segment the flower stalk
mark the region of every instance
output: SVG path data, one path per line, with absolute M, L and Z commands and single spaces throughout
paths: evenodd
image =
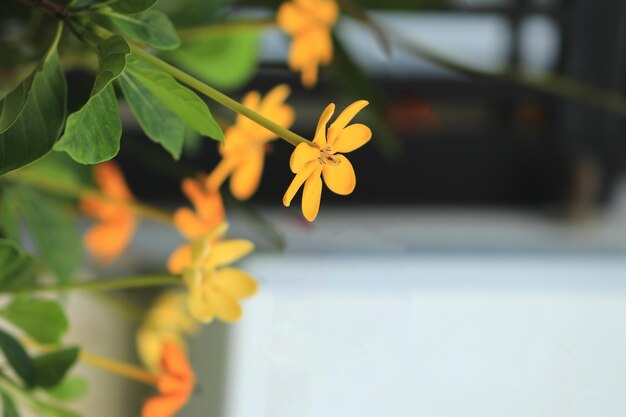
M 177 80 L 198 91 L 217 102 L 242 115 L 271 131 L 284 140 L 295 146 L 301 143 L 312 143 L 303 137 L 279 125 L 278 124 L 243 105 L 217 90 L 194 77 L 151 54 L 136 45 L 130 43 L 131 52 L 136 56 L 148 62 L 177 79 Z

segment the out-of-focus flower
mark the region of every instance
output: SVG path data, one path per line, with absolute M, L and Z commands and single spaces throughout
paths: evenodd
M 173 220 L 175 226 L 183 236 L 190 240 L 197 239 L 211 234 L 224 222 L 225 216 L 223 204 L 221 196 L 218 191 L 208 191 L 204 186 L 205 180 L 201 178 L 200 180 L 186 179 L 182 181 L 182 190 L 192 203 L 195 210 L 186 207 L 177 209 L 174 215 Z M 185 267 L 191 265 L 191 248 L 190 244 L 184 244 L 175 250 L 170 257 L 168 261 L 168 269 L 171 274 L 181 274 Z
M 268 142 L 277 138 L 276 134 L 250 120 L 242 115 L 238 115 L 235 124 L 226 130 L 224 142 L 220 145 L 220 152 L 222 159 L 207 179 L 207 187 L 211 190 L 217 190 L 230 175 L 230 188 L 232 193 L 238 200 L 245 200 L 251 197 L 258 188 L 262 174 L 264 164 L 264 160 Z M 290 128 L 295 118 L 295 113 L 291 106 L 284 103 L 290 92 L 289 87 L 283 84 L 277 86 L 267 93 L 263 99 L 257 90 L 250 92 L 243 98 L 243 104 L 247 107 L 285 128 Z
M 182 291 L 169 290 L 160 295 L 153 305 L 148 311 L 137 334 L 136 340 L 139 357 L 147 368 L 153 372 L 162 372 L 160 358 L 163 347 L 166 343 L 173 343 L 186 350 L 185 336 L 198 332 L 198 324 L 190 315 L 187 309 L 186 300 L 187 295 Z
M 372 134 L 370 129 L 362 124 L 347 125 L 361 109 L 368 105 L 368 101 L 360 100 L 347 107 L 328 128 L 328 137 L 326 133 L 326 126 L 334 112 L 335 107 L 332 103 L 327 106 L 319 120 L 312 146 L 307 143 L 300 143 L 291 155 L 290 168 L 295 175 L 283 198 L 283 204 L 288 207 L 299 188 L 304 184 L 302 200 L 302 210 L 305 218 L 310 221 L 314 220 L 318 214 L 322 189 L 322 175 L 328 188 L 336 194 L 345 195 L 349 194 L 354 190 L 356 183 L 355 172 L 349 160 L 342 153 L 350 152 L 362 146 L 370 140 Z
M 161 369 L 164 371 L 159 376 L 157 382 L 157 386 L 159 394 L 149 399 L 143 404 L 141 417 L 170 417 L 176 414 L 180 409 L 186 405 L 193 391 L 195 382 L 195 376 L 184 352 L 179 346 L 174 343 L 166 343 L 163 347 L 161 353 Z
M 128 245 L 136 229 L 137 222 L 136 217 L 131 208 L 125 203 L 135 200 L 125 181 L 123 175 L 117 164 L 109 161 L 96 165 L 93 169 L 94 178 L 100 190 L 105 197 L 87 195 L 81 198 L 80 205 L 82 211 L 97 220 L 97 224 L 88 230 L 84 240 L 86 248 L 101 262 L 110 262 L 116 259 Z
M 289 53 L 288 63 L 290 68 L 295 71 L 301 71 L 301 79 L 304 86 L 312 88 L 317 82 L 319 64 L 327 64 L 331 62 L 333 54 L 333 49 L 330 31 L 338 17 L 339 9 L 334 0 L 294 0 L 283 3 L 278 10 L 277 23 L 279 27 L 293 38 Z
M 254 247 L 253 243 L 246 240 L 226 240 L 220 241 L 209 237 L 196 240 L 192 244 L 192 265 L 183 271 L 184 281 L 189 291 L 188 305 L 191 315 L 198 320 L 204 322 L 209 322 L 215 317 L 226 322 L 233 322 L 238 320 L 243 314 L 238 300 L 253 295 L 257 290 L 257 282 L 246 273 L 236 268 L 227 266 L 253 251 Z M 222 233 L 226 232 L 224 227 Z

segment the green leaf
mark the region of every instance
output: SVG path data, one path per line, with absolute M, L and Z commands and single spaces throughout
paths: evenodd
M 68 329 L 68 322 L 65 314 L 60 305 L 56 302 L 51 300 L 31 298 L 20 296 L 15 298 L 4 310 L 0 311 L 0 315 L 7 320 L 23 330 L 27 334 L 39 343 L 48 344 L 59 343 L 62 337 Z
M 36 275 L 36 264 L 34 259 L 28 254 L 19 248 L 15 242 L 8 239 L 0 239 L 0 288 L 9 289 L 24 287 L 34 282 Z
M 175 28 L 169 19 L 164 13 L 154 10 L 148 10 L 143 12 L 131 15 L 120 14 L 113 12 L 102 12 L 102 14 L 108 17 L 113 29 L 130 38 L 158 49 L 168 50 L 176 48 L 181 44 Z
M 67 120 L 67 126 L 64 134 L 53 148 L 58 151 L 65 151 L 77 162 L 85 164 L 94 164 L 111 159 L 119 152 L 122 129 L 116 96 L 112 86 L 108 85 L 100 94 L 91 97 L 85 105 L 78 111 L 70 115 Z
M 2 103 L 2 114 L 0 118 L 0 175 L 33 161 L 44 155 L 52 148 L 60 133 L 65 119 L 67 89 L 63 72 L 56 49 L 57 38 L 44 58 L 31 75 L 6 97 Z
M 67 348 L 58 351 L 47 353 L 37 357 L 33 361 L 36 372 L 36 385 L 45 388 L 49 388 L 60 384 L 67 373 L 77 360 L 80 352 L 78 348 Z
M 1 394 L 2 398 L 3 408 L 3 417 L 19 417 L 19 413 L 12 398 L 7 395 L 6 393 L 2 392 Z
M 119 151 L 122 129 L 116 97 L 111 82 L 121 74 L 126 64 L 126 56 L 130 51 L 128 44 L 121 36 L 114 35 L 102 42 L 98 47 L 100 63 L 99 70 L 89 100 L 82 108 L 68 117 L 67 124 L 64 134 L 53 148 L 58 151 L 65 151 L 76 161 L 85 164 L 93 164 L 108 160 L 114 157 Z
M 34 386 L 36 379 L 36 372 L 34 364 L 22 346 L 14 337 L 2 330 L 0 330 L 0 349 L 2 350 L 7 361 L 11 367 L 22 380 L 28 388 Z
M 10 239 L 16 242 L 20 240 L 19 220 L 17 214 L 16 206 L 9 189 L 4 189 L 0 195 L 0 236 Z
M 127 102 L 145 134 L 153 141 L 161 144 L 177 161 L 180 157 L 184 142 L 186 130 L 185 122 L 177 116 L 163 104 L 159 100 L 153 93 L 144 86 L 129 72 L 124 72 L 118 81 Z
M 131 55 L 128 59 L 127 71 L 139 83 L 154 95 L 160 102 L 188 125 L 199 133 L 217 140 L 223 140 L 224 136 L 218 124 L 213 118 L 209 109 L 204 101 L 189 89 L 180 84 L 170 75 Z
M 223 18 L 232 4 L 232 0 L 160 0 L 155 7 L 167 14 L 177 28 L 186 27 L 194 27 L 203 26 Z M 275 8 L 275 5 L 270 6 Z
M 61 382 L 61 383 L 51 388 L 47 389 L 46 393 L 57 400 L 68 401 L 76 400 L 84 396 L 88 390 L 88 385 L 85 379 L 80 377 L 66 377 Z
M 111 8 L 116 11 L 125 14 L 129 14 L 138 13 L 147 10 L 155 4 L 157 0 L 118 0 L 110 5 Z
M 108 84 L 119 76 L 123 72 L 126 65 L 126 56 L 131 52 L 128 44 L 124 38 L 118 35 L 112 35 L 98 45 L 99 65 L 99 71 L 96 77 L 91 95 L 98 95 Z
M 33 80 L 37 72 L 33 72 L 12 91 L 0 102 L 0 134 L 12 126 L 22 112 L 26 104 L 29 93 L 33 83 Z
M 22 215 L 33 239 L 38 252 L 60 282 L 66 282 L 72 279 L 77 268 L 82 260 L 83 253 L 81 236 L 72 213 L 68 210 L 55 199 L 30 188 L 24 187 L 15 187 L 11 190 L 19 211 Z
M 190 72 L 213 85 L 224 88 L 234 88 L 242 85 L 253 75 L 258 63 L 260 33 L 258 29 L 247 29 L 228 34 L 207 35 L 184 42 L 181 47 L 164 55 L 168 60 L 173 61 Z

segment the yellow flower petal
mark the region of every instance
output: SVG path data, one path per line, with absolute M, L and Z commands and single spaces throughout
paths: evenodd
M 277 13 L 277 25 L 286 32 L 293 35 L 307 29 L 310 25 L 310 19 L 306 11 L 290 2 L 285 2 L 280 7 Z
M 334 113 L 335 107 L 334 103 L 330 103 L 325 109 L 322 114 L 318 122 L 315 135 L 313 142 L 321 148 L 327 147 L 326 140 L 326 126 L 328 122 Z
M 218 287 L 218 288 L 236 298 L 241 298 L 248 297 L 256 293 L 258 286 L 255 280 L 245 272 L 235 268 L 223 268 L 215 273 L 212 281 L 214 285 Z
M 320 177 L 321 172 L 317 169 L 306 181 L 304 187 L 302 201 L 302 209 L 304 217 L 309 221 L 313 221 L 316 217 L 318 213 L 320 204 L 322 189 L 322 181 Z
M 324 181 L 330 190 L 337 194 L 344 195 L 350 194 L 354 190 L 356 183 L 356 176 L 352 165 L 346 157 L 342 155 L 334 155 L 341 160 L 340 164 L 335 166 L 327 165 L 323 168 L 323 173 Z
M 215 243 L 211 249 L 209 254 L 206 259 L 204 264 L 206 267 L 213 268 L 225 265 L 228 265 L 236 261 L 250 253 L 254 250 L 254 244 L 250 241 L 239 239 L 234 239 Z
M 319 1 L 315 7 L 317 20 L 323 23 L 328 26 L 332 26 L 338 18 L 339 12 L 339 8 L 334 0 L 327 0 L 325 1 Z
M 341 130 L 345 128 L 356 115 L 360 111 L 370 103 L 365 100 L 360 100 L 353 103 L 346 108 L 337 118 L 331 125 L 328 130 L 328 141 L 331 147 L 335 142 L 337 137 L 341 131 Z
M 347 153 L 359 148 L 365 144 L 371 139 L 372 133 L 369 127 L 362 124 L 353 124 L 341 130 L 334 143 L 331 144 L 333 151 L 340 153 Z
M 230 180 L 230 188 L 233 195 L 239 200 L 247 200 L 257 191 L 260 181 L 264 164 L 264 154 L 262 150 L 247 153 L 249 154 L 245 161 L 235 168 Z
M 261 94 L 257 91 L 251 91 L 246 94 L 242 100 L 242 104 L 247 107 L 257 112 L 261 99 Z M 236 121 L 235 125 L 242 127 L 247 127 L 247 128 L 256 126 L 256 123 L 252 121 L 246 117 L 240 114 L 237 114 Z
M 204 220 L 193 211 L 187 207 L 183 207 L 176 210 L 173 217 L 173 221 L 175 226 L 180 232 L 184 236 L 189 239 L 194 239 L 203 236 L 210 228 L 205 224 Z
M 234 322 L 240 319 L 242 314 L 242 310 L 238 302 L 233 297 L 226 293 L 215 288 L 210 294 L 211 302 L 215 311 L 215 315 L 221 320 L 227 322 Z
M 187 299 L 188 307 L 191 316 L 197 320 L 206 323 L 212 321 L 215 315 L 215 311 L 208 294 L 205 290 L 204 282 L 198 282 L 198 271 L 193 271 L 194 272 L 185 275 L 185 282 L 189 290 L 189 294 Z
M 317 147 L 309 145 L 308 143 L 299 143 L 295 149 L 292 153 L 290 160 L 290 168 L 293 173 L 297 173 L 302 170 L 307 163 L 314 160 L 318 157 L 320 151 Z
M 302 185 L 316 168 L 319 164 L 315 161 L 311 161 L 306 163 L 302 170 L 295 176 L 288 188 L 283 197 L 283 203 L 285 207 L 289 207 L 292 200 L 295 195 L 299 189 Z
M 192 265 L 192 252 L 191 247 L 188 243 L 177 248 L 170 256 L 168 260 L 167 265 L 168 271 L 172 274 L 181 274 L 184 270 Z

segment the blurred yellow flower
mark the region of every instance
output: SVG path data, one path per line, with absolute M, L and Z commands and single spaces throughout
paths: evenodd
M 312 146 L 307 143 L 300 143 L 291 155 L 290 168 L 296 175 L 287 190 L 283 198 L 283 204 L 288 207 L 299 188 L 304 184 L 302 200 L 302 210 L 305 218 L 310 221 L 314 220 L 318 213 L 322 189 L 322 175 L 328 188 L 336 194 L 345 195 L 349 194 L 354 190 L 356 183 L 355 172 L 349 160 L 340 153 L 350 152 L 362 146 L 370 140 L 372 134 L 370 129 L 362 124 L 346 125 L 369 103 L 364 100 L 360 100 L 347 107 L 328 128 L 328 138 L 326 134 L 326 126 L 334 112 L 335 105 L 331 103 L 327 106 L 319 120 Z
M 183 236 L 190 240 L 196 239 L 209 235 L 219 226 L 225 221 L 225 214 L 221 196 L 218 191 L 208 191 L 204 186 L 205 180 L 202 178 L 198 180 L 188 179 L 183 180 L 182 185 L 182 190 L 192 203 L 194 207 L 195 211 L 185 207 L 175 211 L 173 220 L 175 226 Z M 168 269 L 171 274 L 180 274 L 186 267 L 191 265 L 191 248 L 190 244 L 184 244 L 175 250 L 170 257 L 168 261 Z
M 142 408 L 141 417 L 172 417 L 182 408 L 186 405 L 193 391 L 195 383 L 195 376 L 184 351 L 178 345 L 171 343 L 167 343 L 161 348 L 160 361 L 162 370 L 157 380 L 157 388 L 160 394 L 150 398 L 144 403 Z
M 181 291 L 169 290 L 160 295 L 146 314 L 137 334 L 136 341 L 139 357 L 146 367 L 152 372 L 161 372 L 161 355 L 163 347 L 166 343 L 173 343 L 186 350 L 185 336 L 195 334 L 198 330 L 198 324 L 190 315 L 187 309 L 186 300 L 187 295 Z
M 258 188 L 262 174 L 264 164 L 264 160 L 268 142 L 277 138 L 276 134 L 272 132 L 239 114 L 234 125 L 226 130 L 224 142 L 220 145 L 220 152 L 222 159 L 212 172 L 207 179 L 207 189 L 212 190 L 218 190 L 226 179 L 231 175 L 230 188 L 233 195 L 240 200 L 245 200 L 251 197 Z M 283 127 L 290 128 L 295 118 L 295 113 L 291 106 L 284 103 L 290 92 L 289 86 L 283 84 L 277 86 L 268 92 L 264 98 L 256 91 L 249 92 L 243 99 L 243 105 L 271 120 Z
M 289 53 L 288 63 L 290 68 L 295 71 L 301 71 L 301 79 L 304 86 L 308 88 L 314 87 L 317 82 L 318 74 L 318 65 L 331 63 L 333 52 L 333 46 L 330 32 L 339 15 L 339 8 L 334 0 L 294 0 L 283 3 L 278 10 L 277 23 L 279 27 L 294 38 Z
M 257 290 L 257 284 L 255 280 L 243 271 L 227 266 L 253 251 L 254 247 L 253 243 L 246 240 L 230 240 L 218 241 L 214 238 L 206 237 L 197 240 L 192 243 L 192 265 L 184 270 L 183 275 L 185 283 L 189 291 L 188 304 L 191 315 L 198 320 L 204 322 L 209 322 L 215 317 L 226 322 L 233 322 L 238 320 L 243 314 L 238 300 L 253 295 Z M 226 232 L 224 227 L 222 233 Z
M 133 201 L 134 197 L 128 188 L 121 170 L 116 163 L 109 161 L 94 166 L 93 173 L 95 181 L 105 198 L 99 196 L 87 195 L 80 199 L 80 208 L 86 214 L 96 219 L 98 223 L 88 230 L 84 239 L 86 248 L 101 262 L 107 263 L 116 259 L 127 247 L 136 229 L 137 220 L 132 210 L 125 202 Z

